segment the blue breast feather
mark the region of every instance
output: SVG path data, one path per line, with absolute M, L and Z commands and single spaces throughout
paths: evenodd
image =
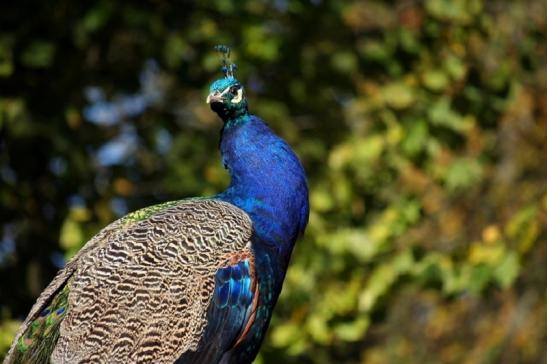
M 254 228 L 261 241 L 277 248 L 279 259 L 285 263 L 279 266 L 279 280 L 282 277 L 296 238 L 302 233 L 307 223 L 309 210 L 308 199 L 308 191 L 304 171 L 298 159 L 287 144 L 280 138 L 259 118 L 253 115 L 246 115 L 239 124 L 224 129 L 220 146 L 224 162 L 231 175 L 231 183 L 227 190 L 215 197 L 235 205 L 246 212 L 252 219 Z M 253 246 L 256 252 L 261 247 Z

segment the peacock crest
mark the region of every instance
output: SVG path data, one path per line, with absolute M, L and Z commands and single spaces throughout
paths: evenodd
M 222 67 L 221 69 L 227 79 L 234 79 L 234 74 L 237 69 L 237 65 L 236 64 L 231 62 L 230 60 L 231 50 L 229 46 L 223 45 L 217 45 L 213 48 L 222 55 Z

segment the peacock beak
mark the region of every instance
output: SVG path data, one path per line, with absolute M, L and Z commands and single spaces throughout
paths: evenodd
M 206 102 L 207 104 L 211 104 L 219 102 L 219 103 L 223 103 L 222 94 L 217 91 L 215 91 L 207 96 Z

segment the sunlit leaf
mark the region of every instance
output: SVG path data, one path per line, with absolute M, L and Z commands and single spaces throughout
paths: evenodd
M 410 106 L 414 103 L 415 99 L 412 89 L 403 83 L 393 83 L 384 87 L 382 91 L 385 102 L 390 106 L 396 109 L 402 109 L 406 108 Z

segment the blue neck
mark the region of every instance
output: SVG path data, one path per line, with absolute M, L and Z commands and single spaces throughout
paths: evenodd
M 308 200 L 308 191 L 304 171 L 298 159 L 286 142 L 279 137 L 258 117 L 247 113 L 226 122 L 222 132 L 220 147 L 224 163 L 231 176 L 231 183 L 227 190 L 216 197 L 239 207 L 249 214 L 253 222 L 257 238 L 253 240 L 255 250 L 266 251 L 270 257 L 278 261 L 283 275 L 296 239 L 304 230 L 308 220 L 309 209 Z

